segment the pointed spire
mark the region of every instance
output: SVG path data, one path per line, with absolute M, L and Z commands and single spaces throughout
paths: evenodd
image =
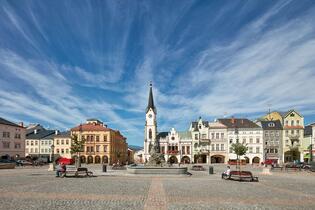
M 156 114 L 156 110 L 154 104 L 152 89 L 152 81 L 150 81 L 150 89 L 149 94 L 148 105 L 146 109 L 146 111 L 147 113 L 149 109 L 152 108 L 152 109 Z

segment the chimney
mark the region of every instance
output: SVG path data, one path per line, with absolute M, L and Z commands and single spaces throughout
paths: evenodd
M 244 124 L 244 120 L 242 118 L 241 123 L 242 124 Z
M 59 131 L 57 130 L 55 130 L 55 135 L 58 135 L 59 133 Z
M 24 127 L 24 125 L 22 121 L 21 123 L 20 121 L 19 126 Z
M 35 129 L 34 132 L 34 134 L 37 134 L 37 129 Z
M 233 125 L 235 122 L 235 120 L 233 116 L 232 115 L 231 122 Z

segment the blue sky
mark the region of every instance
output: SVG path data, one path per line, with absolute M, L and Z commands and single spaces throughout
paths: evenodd
M 105 122 L 109 127 L 120 130 L 128 139 L 129 144 L 142 145 L 149 81 L 153 81 L 154 95 L 158 113 L 158 131 L 166 131 L 173 127 L 179 130 L 187 129 L 190 122 L 201 116 L 205 119 L 211 120 L 225 116 L 245 117 L 254 119 L 267 112 L 268 108 L 284 111 L 294 108 L 304 114 L 306 124 L 315 121 L 315 22 L 315 1 L 310 0 L 290 1 L 221 1 L 194 1 L 190 0 L 158 1 L 31 1 L 0 1 L 0 116 L 16 122 L 40 123 L 52 129 L 65 129 L 70 128 L 90 118 L 98 118 Z

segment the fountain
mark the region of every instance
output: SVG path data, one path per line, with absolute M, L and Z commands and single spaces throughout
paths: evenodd
M 148 162 L 143 166 L 131 166 L 127 167 L 127 172 L 133 174 L 144 174 L 159 175 L 163 174 L 164 175 L 183 175 L 187 174 L 187 167 L 176 167 L 168 166 L 165 162 L 164 155 L 160 152 L 158 140 L 156 139 L 153 144 L 154 145 L 150 144 L 150 157 Z

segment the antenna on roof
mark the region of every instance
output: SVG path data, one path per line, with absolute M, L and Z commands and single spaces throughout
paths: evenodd
M 271 103 L 266 104 L 268 105 L 268 120 L 272 120 L 271 117 L 271 111 L 270 106 L 271 108 Z

